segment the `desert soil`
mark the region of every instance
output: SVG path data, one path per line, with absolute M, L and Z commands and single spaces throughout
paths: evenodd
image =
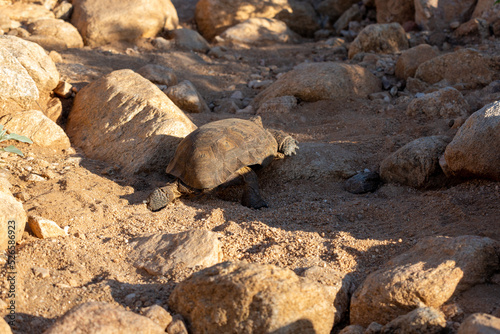
M 26 157 L 5 156 L 3 169 L 13 186 L 12 192 L 20 198 L 28 214 L 42 216 L 68 228 L 69 236 L 42 240 L 27 231 L 17 250 L 17 333 L 40 333 L 51 325 L 55 319 L 79 303 L 94 300 L 120 304 L 134 311 L 156 303 L 168 309 L 168 297 L 176 283 L 184 279 L 192 271 L 180 270 L 167 277 L 152 276 L 134 267 L 128 256 L 130 238 L 147 233 L 176 233 L 197 227 L 217 232 L 223 245 L 224 260 L 240 260 L 272 264 L 297 271 L 315 265 L 333 269 L 349 274 L 358 283 L 392 257 L 405 251 L 423 238 L 430 236 L 480 235 L 500 241 L 499 183 L 485 180 L 469 180 L 439 189 L 418 190 L 404 186 L 386 184 L 374 193 L 355 195 L 344 191 L 342 179 L 305 179 L 288 182 L 266 177 L 266 169 L 260 172 L 261 190 L 270 207 L 258 211 L 239 205 L 237 191 L 197 198 L 182 198 L 158 213 L 149 212 L 143 202 L 151 190 L 166 181 L 164 172 L 127 178 L 121 175 L 119 166 L 89 159 L 77 147 L 63 152 L 18 143 Z M 246 87 L 254 74 L 263 74 L 263 78 L 276 78 L 276 73 L 267 71 L 265 67 L 276 66 L 276 72 L 284 72 L 304 61 L 345 61 L 333 54 L 325 44 L 312 42 L 290 46 L 276 45 L 252 49 L 236 48 L 228 50 L 228 59 L 211 58 L 205 55 L 173 50 L 162 52 L 154 51 L 146 42 L 138 46 L 120 44 L 94 49 L 86 48 L 61 52 L 63 62 L 57 65 L 63 79 L 79 88 L 111 71 L 126 68 L 135 70 L 148 63 L 162 64 L 174 69 L 180 81 L 190 79 L 209 103 L 232 94 L 234 90 L 241 90 L 245 97 L 254 97 L 259 91 Z M 337 143 L 359 156 L 366 169 L 377 170 L 382 159 L 409 141 L 423 136 L 440 134 L 455 135 L 447 121 L 423 121 L 409 118 L 403 113 L 410 99 L 401 96 L 388 103 L 378 100 L 323 101 L 314 103 L 301 103 L 289 113 L 262 115 L 265 126 L 286 130 L 301 142 Z M 227 117 L 251 117 L 243 114 L 189 114 L 196 125 Z M 49 269 L 50 277 L 36 277 L 33 270 L 38 267 Z M 47 176 L 46 180 L 38 182 L 27 181 L 31 172 Z M 486 45 L 472 45 L 478 48 L 489 48 L 495 41 L 486 41 Z M 66 115 L 72 106 L 70 99 L 64 101 Z M 1 298 L 6 301 L 5 286 Z M 500 298 L 494 302 L 500 308 Z M 482 296 L 471 296 L 475 301 Z

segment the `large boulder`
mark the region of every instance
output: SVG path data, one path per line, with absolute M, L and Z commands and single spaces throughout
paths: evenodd
M 118 41 L 134 41 L 140 38 L 152 38 L 164 28 L 169 30 L 177 28 L 178 23 L 178 19 L 176 10 L 170 0 L 142 0 L 138 1 L 126 0 L 73 0 L 74 11 L 72 15 L 71 22 L 78 30 L 82 36 L 85 44 L 94 47 Z
M 386 24 L 372 24 L 367 26 L 362 30 L 351 44 L 349 48 L 348 56 L 350 60 L 357 54 L 361 52 L 369 52 L 387 54 L 396 53 L 408 49 L 409 43 L 404 28 L 398 23 L 388 23 Z
M 461 325 L 458 330 L 457 334 L 496 334 L 500 333 L 500 319 L 489 314 L 480 313 L 476 313 L 467 317 Z
M 240 43 L 254 45 L 258 45 L 280 43 L 294 43 L 299 41 L 300 37 L 294 32 L 283 22 L 279 20 L 266 18 L 251 18 L 245 21 L 227 29 L 221 35 L 222 39 L 236 43 Z
M 472 114 L 460 128 L 457 133 L 444 152 L 444 162 L 443 169 L 445 173 L 451 176 L 474 177 L 482 177 L 500 181 L 500 155 L 497 148 L 500 147 L 500 100 L 484 107 Z
M 380 175 L 383 180 L 390 183 L 394 182 L 418 188 L 422 188 L 439 185 L 444 175 L 439 164 L 439 159 L 450 140 L 447 136 L 432 136 L 417 139 L 407 144 L 383 160 L 380 167 Z
M 187 321 L 193 333 L 286 333 L 304 333 L 329 334 L 333 326 L 334 316 L 332 301 L 321 284 L 305 278 L 300 278 L 292 271 L 271 265 L 225 262 L 198 272 L 176 286 L 169 299 L 169 307 L 183 316 Z
M 424 95 L 415 99 L 408 105 L 406 113 L 409 116 L 424 116 L 430 119 L 435 118 L 462 118 L 464 119 L 468 117 L 470 108 L 469 105 L 461 93 L 456 89 L 451 87 L 447 87 Z
M 66 130 L 75 145 L 81 147 L 89 157 L 107 161 L 123 166 L 122 172 L 129 175 L 143 171 L 163 171 L 175 152 L 178 143 L 188 134 L 197 128 L 180 109 L 155 85 L 135 72 L 127 69 L 115 71 L 90 84 L 82 89 L 76 96 L 73 107 L 69 116 Z
M 431 46 L 427 44 L 421 44 L 409 49 L 402 52 L 396 63 L 395 72 L 396 77 L 407 80 L 406 79 L 414 76 L 419 66 L 423 63 L 433 58 L 438 56 L 438 52 Z
M 419 307 L 426 306 L 438 309 L 456 292 L 461 292 L 477 284 L 484 283 L 500 266 L 498 255 L 496 251 L 497 242 L 492 239 L 474 236 L 462 236 L 454 238 L 444 237 L 430 237 L 421 241 L 408 251 L 390 260 L 380 269 L 370 274 L 355 292 L 351 300 L 350 317 L 351 323 L 367 326 L 373 322 L 384 324 Z
M 462 23 L 469 20 L 476 4 L 478 0 L 442 0 L 438 1 L 420 0 L 415 0 L 415 22 L 425 30 L 440 30 L 449 28 L 450 24 L 454 22 Z
M 376 16 L 377 20 L 377 23 L 389 23 L 396 22 L 402 24 L 408 21 L 413 21 L 415 17 L 415 11 L 414 0 L 375 0 L 375 4 L 377 12 Z
M 272 18 L 282 10 L 291 9 L 289 0 L 270 0 L 266 1 L 254 0 L 200 0 L 196 6 L 195 17 L 199 32 L 207 39 L 211 40 L 228 28 L 253 17 Z
M 103 302 L 87 302 L 74 307 L 57 320 L 44 334 L 65 334 L 80 333 L 84 334 L 99 333 L 113 333 L 132 334 L 139 333 L 158 334 L 165 333 L 165 330 L 147 317 L 128 311 L 121 307 Z
M 499 64 L 493 58 L 483 55 L 477 51 L 470 49 L 462 49 L 455 52 L 445 54 L 431 59 L 421 64 L 416 71 L 415 78 L 430 84 L 434 84 L 445 80 L 449 85 L 460 84 L 466 84 L 471 88 L 485 86 L 499 77 L 499 73 L 496 69 Z
M 28 39 L 39 44 L 48 50 L 54 49 L 57 50 L 63 50 L 69 48 L 79 48 L 83 47 L 83 41 L 77 29 L 71 24 L 65 21 L 58 19 L 41 19 L 34 22 L 28 26 L 28 30 L 32 34 Z
M 284 74 L 275 82 L 256 97 L 254 102 L 259 106 L 263 103 L 273 98 L 281 96 L 294 96 L 304 101 L 311 102 L 322 100 L 345 99 L 356 97 L 359 98 L 366 98 L 369 94 L 381 91 L 381 84 L 379 79 L 374 76 L 371 72 L 361 66 L 330 62 L 323 62 L 321 63 L 304 63 L 297 66 L 291 71 Z

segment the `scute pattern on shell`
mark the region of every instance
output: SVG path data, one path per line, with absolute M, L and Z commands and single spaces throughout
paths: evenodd
M 168 166 L 166 172 L 171 175 L 177 177 L 189 186 L 198 189 L 209 189 L 214 188 L 230 180 L 236 171 L 245 166 L 259 165 L 266 166 L 273 160 L 277 153 L 278 145 L 273 136 L 260 125 L 252 121 L 239 119 L 225 119 L 203 125 L 183 139 L 177 148 L 174 158 Z

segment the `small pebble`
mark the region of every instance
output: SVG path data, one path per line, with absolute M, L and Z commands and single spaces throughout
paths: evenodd
M 50 272 L 48 269 L 39 267 L 33 267 L 32 269 L 33 273 L 35 276 L 36 277 L 42 278 L 46 278 L 50 276 Z

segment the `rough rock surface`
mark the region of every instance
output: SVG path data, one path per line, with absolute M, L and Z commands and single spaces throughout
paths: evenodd
M 272 18 L 278 13 L 284 9 L 290 9 L 289 0 L 272 0 L 268 1 L 252 0 L 248 1 L 236 0 L 200 0 L 196 6 L 195 17 L 199 32 L 208 40 L 211 40 L 228 28 L 253 17 Z
M 251 264 L 238 262 L 224 262 L 196 273 L 176 286 L 169 299 L 169 306 L 184 317 L 188 322 L 189 326 L 194 333 L 202 332 L 219 333 L 227 332 L 240 333 L 269 333 L 275 331 L 282 333 L 330 333 L 333 325 L 334 313 L 331 302 L 321 284 L 299 277 L 290 270 L 281 268 L 271 265 Z
M 136 72 L 145 78 L 151 81 L 152 83 L 160 85 L 172 86 L 177 84 L 177 77 L 172 69 L 161 65 L 153 64 L 148 64 L 138 69 Z
M 9 246 L 13 246 L 12 242 L 17 242 L 21 240 L 27 220 L 27 216 L 22 204 L 16 200 L 8 189 L 0 189 L 0 251 L 6 250 Z M 4 179 L 0 175 L 0 179 Z
M 306 63 L 296 66 L 293 70 L 288 72 L 283 75 L 275 82 L 256 97 L 254 102 L 259 106 L 265 102 L 273 98 L 281 96 L 293 96 L 302 100 L 311 102 L 320 100 L 339 99 L 344 99 L 356 97 L 365 98 L 370 94 L 380 91 L 381 87 L 380 80 L 375 77 L 371 72 L 360 66 L 329 62 L 322 63 Z
M 220 243 L 215 233 L 203 230 L 195 229 L 175 234 L 155 234 L 138 237 L 132 239 L 130 244 L 134 249 L 130 255 L 131 259 L 135 262 L 136 267 L 145 269 L 149 273 L 153 275 L 165 275 L 178 266 L 182 266 L 186 268 L 194 268 L 198 266 L 202 268 L 208 267 L 216 264 L 222 261 L 223 256 Z
M 139 1 L 123 0 L 73 0 L 74 11 L 70 22 L 78 29 L 86 45 L 94 47 L 118 41 L 134 41 L 140 38 L 148 38 L 153 37 L 164 28 L 167 29 L 175 29 L 178 24 L 177 12 L 170 0 L 143 0 Z
M 80 146 L 89 157 L 108 161 L 122 165 L 124 174 L 130 174 L 142 171 L 162 171 L 173 156 L 179 142 L 196 127 L 178 107 L 159 89 L 149 81 L 131 70 L 117 70 L 85 87 L 77 94 L 68 120 L 67 131 L 76 146 Z
M 277 14 L 275 18 L 284 22 L 293 31 L 302 36 L 311 38 L 314 37 L 314 33 L 321 28 L 321 24 L 320 19 L 312 4 L 306 1 L 289 0 L 291 9 L 284 9 Z
M 451 138 L 444 136 L 432 136 L 417 139 L 407 144 L 383 160 L 380 167 L 380 176 L 386 182 L 390 183 L 394 182 L 418 188 L 432 187 L 438 185 L 444 175 L 439 164 L 439 160 Z
M 450 24 L 454 22 L 462 23 L 469 20 L 473 11 L 477 1 L 473 0 L 444 0 L 437 1 L 419 0 L 415 0 L 415 22 L 426 30 L 440 30 L 449 28 Z
M 192 113 L 211 112 L 205 101 L 194 85 L 190 81 L 186 80 L 174 86 L 168 87 L 165 92 L 170 99 L 182 110 L 186 112 Z
M 415 77 L 429 84 L 434 84 L 444 80 L 449 84 L 467 84 L 469 88 L 474 88 L 478 86 L 485 86 L 499 76 L 495 68 L 495 61 L 487 56 L 483 55 L 477 51 L 470 49 L 462 49 L 457 51 L 439 56 L 431 59 L 421 64 L 417 69 Z
M 461 117 L 466 119 L 469 115 L 470 107 L 469 105 L 463 96 L 457 89 L 451 87 L 447 87 L 414 99 L 407 107 L 406 114 L 411 117 L 424 115 L 429 118 L 452 118 L 450 119 Z
M 467 317 L 459 328 L 457 334 L 493 334 L 500 333 L 500 319 L 489 314 L 477 313 L 471 315 Z
M 353 5 L 359 1 L 353 0 L 323 0 L 316 6 L 317 12 L 321 15 L 327 16 L 331 22 L 335 22 L 341 15 Z
M 41 5 L 37 4 L 28 4 L 20 2 L 9 5 L 1 7 L 1 13 L 6 16 L 12 20 L 25 23 L 30 23 L 43 18 L 54 18 L 54 13 L 48 9 Z
M 144 316 L 152 320 L 163 328 L 165 328 L 166 329 L 173 319 L 172 315 L 166 310 L 162 307 L 158 305 L 153 305 L 149 307 L 147 307 L 142 309 L 141 312 Z
M 500 144 L 500 100 L 486 106 L 472 114 L 460 128 L 457 133 L 444 152 L 444 158 L 447 166 L 442 169 L 449 175 L 468 177 L 480 177 L 489 178 L 495 180 L 500 180 L 500 156 L 498 153 L 498 148 Z
M 221 35 L 222 39 L 236 43 L 240 43 L 252 45 L 258 45 L 278 43 L 295 43 L 301 38 L 282 21 L 268 18 L 251 18 L 245 21 L 227 29 Z
M 370 274 L 355 292 L 351 300 L 350 317 L 351 323 L 367 326 L 374 321 L 383 324 L 424 305 L 429 307 L 438 308 L 456 292 L 462 291 L 475 285 L 484 282 L 493 272 L 499 268 L 499 259 L 495 249 L 497 243 L 492 239 L 474 236 L 461 236 L 456 238 L 442 237 L 430 237 L 421 241 L 408 251 L 390 260 L 380 269 Z
M 39 238 L 44 239 L 62 236 L 66 236 L 68 235 L 64 229 L 60 228 L 58 224 L 50 220 L 41 217 L 35 216 L 28 216 L 28 223 L 30 227 L 32 232 Z
M 47 50 L 55 49 L 56 50 L 63 50 L 69 48 L 79 48 L 83 47 L 83 41 L 77 29 L 71 24 L 65 21 L 58 19 L 41 19 L 34 22 L 28 26 L 28 31 L 32 34 L 28 39 L 39 44 Z
M 257 114 L 263 115 L 269 113 L 287 113 L 291 112 L 293 108 L 297 106 L 297 99 L 293 96 L 278 96 L 280 97 L 273 98 L 266 101 L 261 104 L 259 109 L 257 110 Z
M 395 72 L 396 77 L 406 80 L 409 77 L 413 77 L 416 72 L 418 67 L 423 63 L 437 56 L 438 56 L 438 52 L 431 46 L 427 44 L 421 44 L 409 49 L 402 52 L 396 63 Z
M 139 333 L 158 334 L 165 333 L 164 329 L 154 322 L 146 317 L 134 313 L 117 306 L 103 302 L 86 302 L 75 307 L 67 312 L 52 325 L 44 334 L 68 334 L 79 333 L 83 334 L 100 333 L 113 333 L 134 334 Z
M 362 30 L 351 44 L 349 48 L 348 56 L 350 60 L 357 54 L 361 52 L 370 52 L 387 54 L 399 52 L 408 49 L 409 45 L 404 28 L 398 23 L 388 23 L 386 24 L 373 24 L 366 27 Z
M 382 328 L 381 333 L 384 334 L 396 333 L 415 334 L 425 333 L 428 334 L 438 334 L 443 333 L 446 327 L 446 320 L 444 315 L 441 311 L 428 307 L 421 307 L 412 311 L 405 315 L 400 316 L 393 320 Z
M 172 32 L 172 35 L 175 41 L 175 45 L 179 48 L 183 50 L 199 52 L 205 53 L 210 50 L 210 46 L 206 40 L 195 30 L 189 29 L 183 28 L 185 29 L 177 29 Z
M 49 118 L 42 112 L 38 110 L 27 110 L 10 114 L 0 117 L 0 124 L 3 124 L 11 132 L 28 137 L 37 145 L 47 147 L 51 147 L 65 149 L 71 146 L 70 140 L 62 128 Z
M 377 23 L 387 23 L 396 22 L 402 25 L 406 22 L 415 20 L 415 9 L 414 0 L 375 0 L 375 4 L 377 11 Z

